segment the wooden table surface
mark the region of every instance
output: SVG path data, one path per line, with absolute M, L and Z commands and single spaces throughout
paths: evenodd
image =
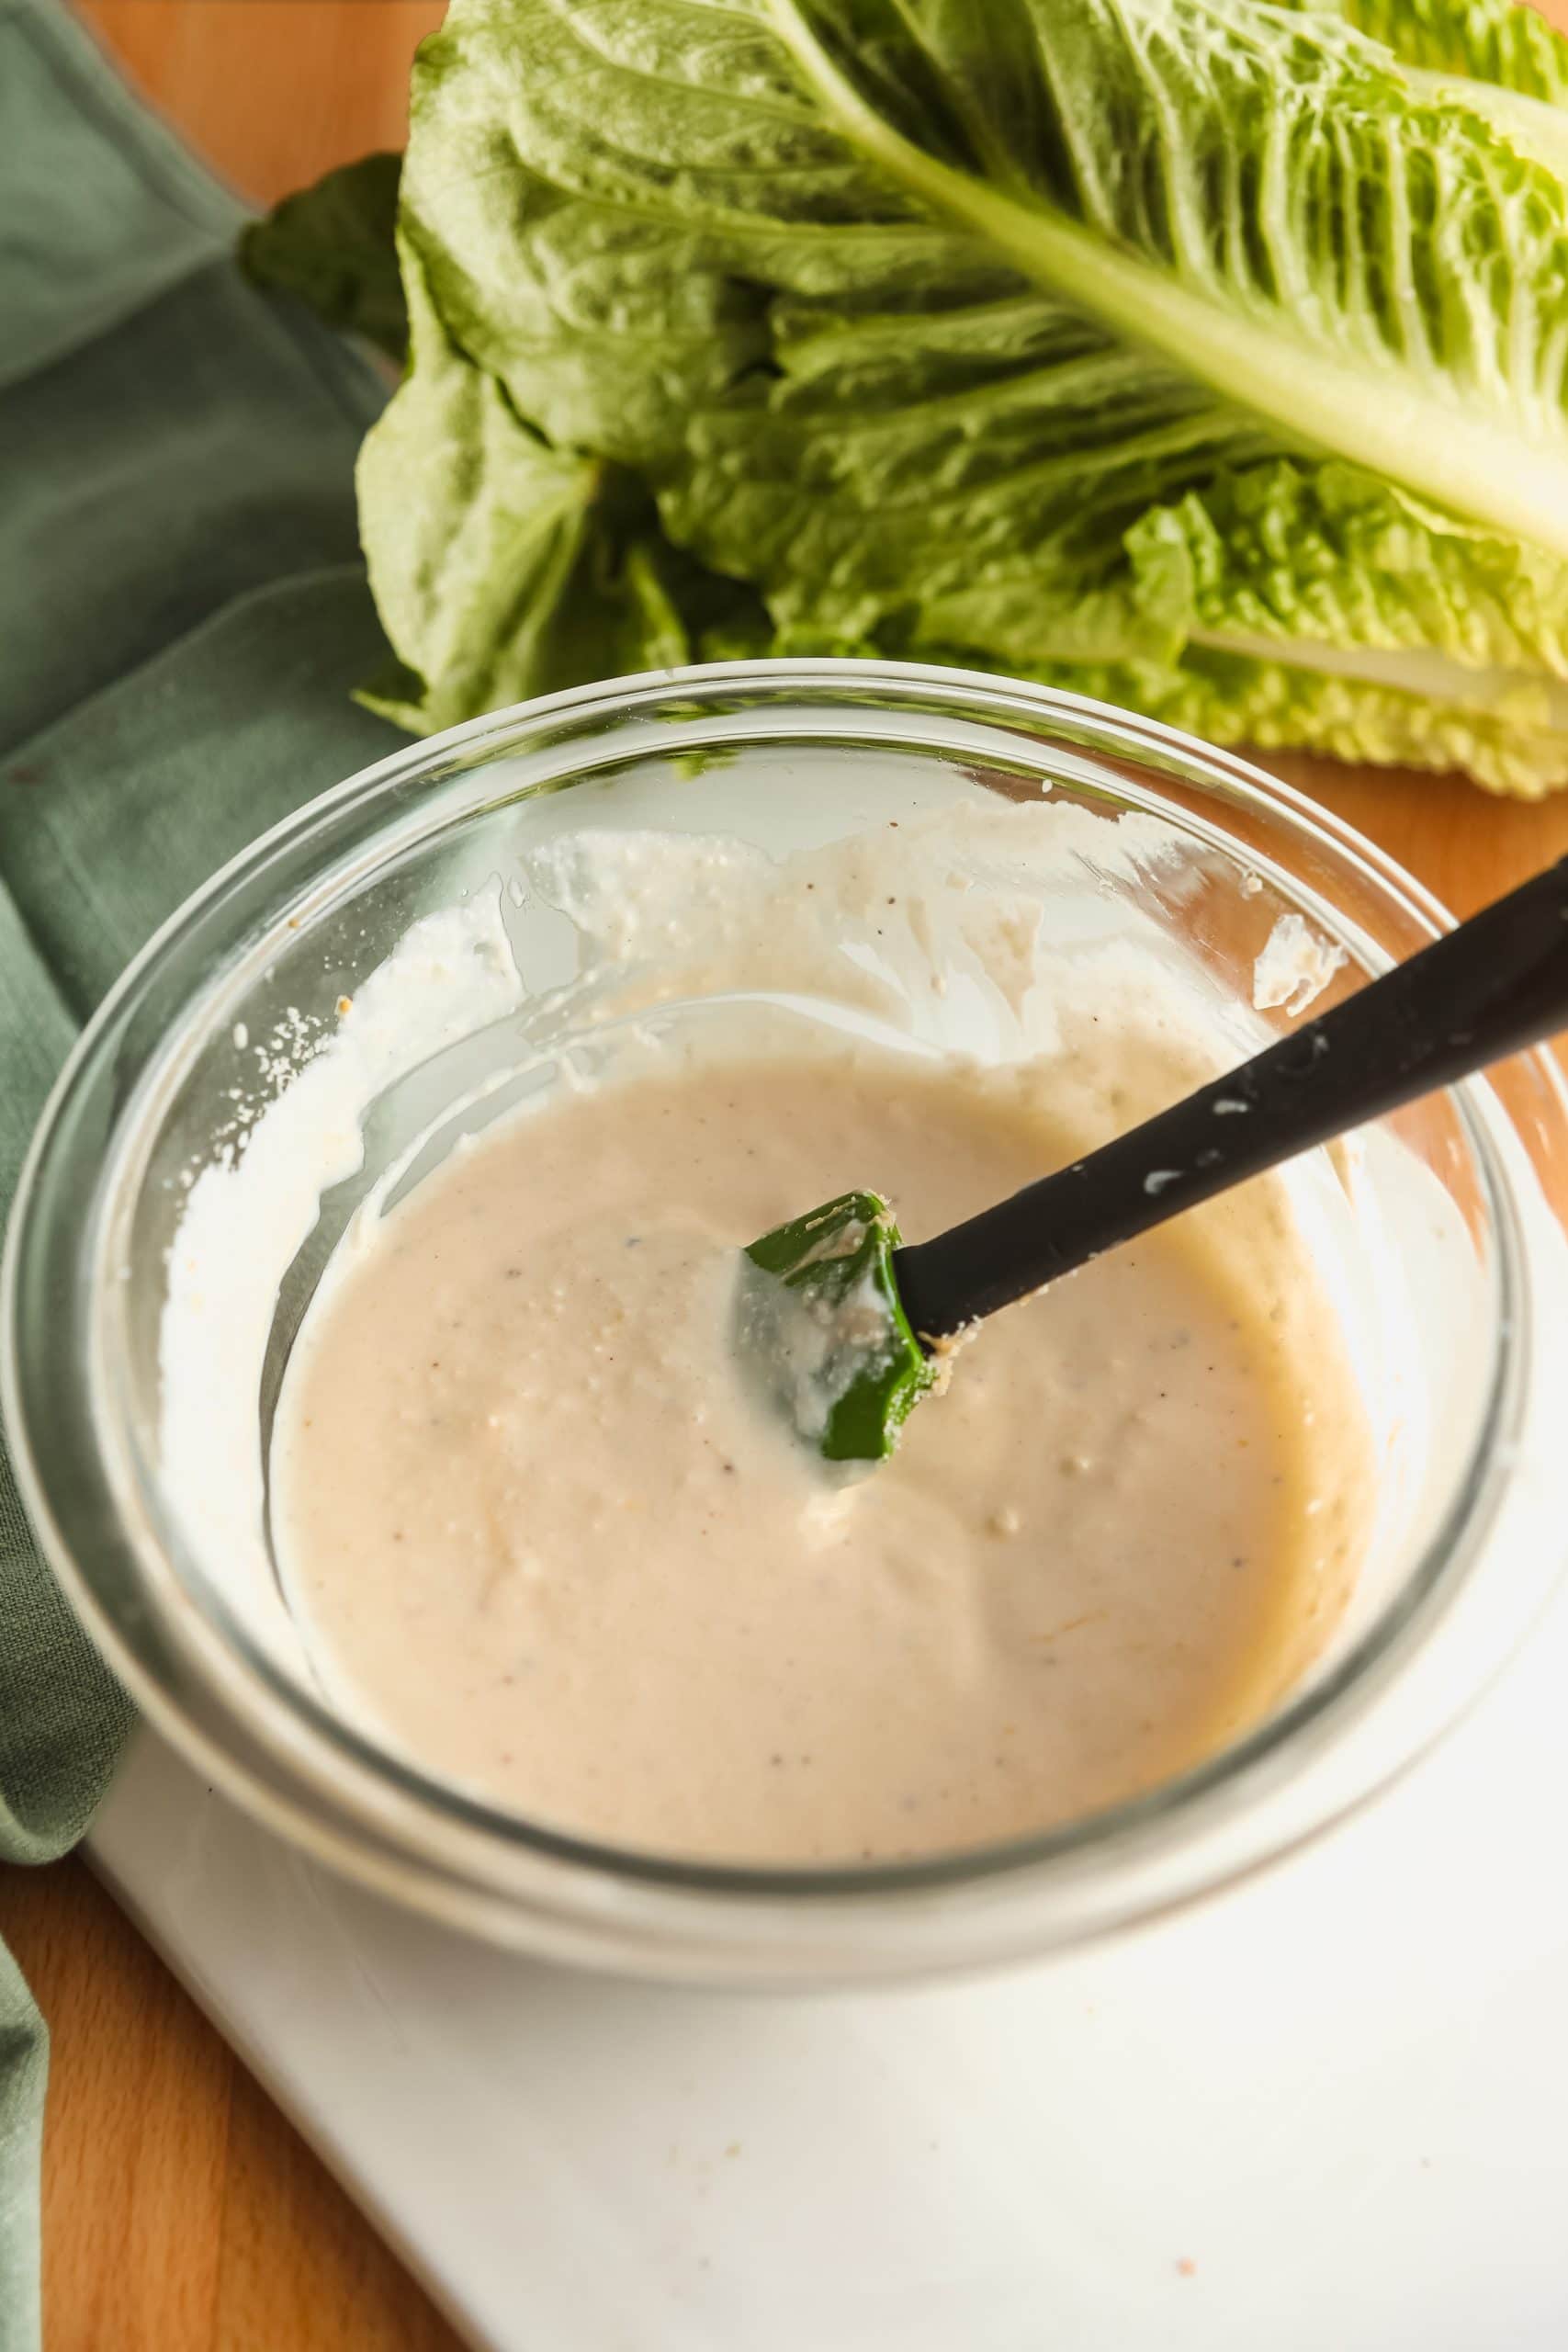
M 457 2339 L 82 1866 L 70 1861 L 42 1872 L 0 1871 L 0 1924 L 53 2026 L 53 2067 L 46 2139 L 44 2245 L 47 2352 L 446 2352 Z M 215 167 L 249 198 L 270 200 L 337 162 L 402 139 L 409 61 L 418 39 L 441 18 L 439 0 L 83 0 L 84 10 L 133 76 Z M 1381 842 L 1462 913 L 1568 849 L 1568 794 L 1535 808 L 1495 802 L 1461 782 L 1360 772 L 1301 759 L 1275 764 Z

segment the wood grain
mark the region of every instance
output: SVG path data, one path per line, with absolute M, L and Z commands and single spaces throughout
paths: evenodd
M 178 128 L 205 160 L 242 195 L 269 204 L 333 166 L 378 148 L 401 147 L 406 133 L 409 69 L 418 41 L 442 21 L 445 0 L 79 0 L 79 10 L 120 61 L 129 75 Z
M 86 1871 L 73 1861 L 42 1873 L 0 1872 L 0 1925 L 52 2021 L 53 2068 L 44 2165 L 47 2352 L 451 2352 L 457 2340 Z M 267 202 L 338 162 L 402 140 L 411 54 L 442 14 L 439 0 L 84 0 L 84 11 L 137 82 L 241 194 Z M 1462 914 L 1568 849 L 1568 795 L 1537 808 L 1492 801 L 1461 780 L 1379 775 L 1302 758 L 1276 762 L 1279 771 L 1379 841 Z
M 458 2339 L 82 1864 L 73 1860 L 41 1872 L 0 1871 L 0 1928 L 51 2022 L 52 2052 L 45 2150 L 44 2243 L 45 2352 L 458 2352 Z

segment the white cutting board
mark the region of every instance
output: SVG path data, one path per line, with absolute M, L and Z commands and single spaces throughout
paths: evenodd
M 1252 1884 L 1112 1945 L 996 1980 L 929 1991 L 810 1997 L 671 1993 L 564 1973 L 472 1945 L 342 1884 L 239 1815 L 149 1735 L 137 1744 L 91 1841 L 96 1865 L 195 1995 L 476 2346 L 521 2352 L 1559 2352 L 1568 2341 L 1568 1615 L 1561 1604 L 1502 1685 L 1443 1749 L 1358 1821 Z

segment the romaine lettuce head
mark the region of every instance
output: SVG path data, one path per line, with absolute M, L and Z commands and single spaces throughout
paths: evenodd
M 740 647 L 837 643 L 1066 679 L 1210 735 L 1472 771 L 1497 788 L 1534 792 L 1568 780 L 1568 194 L 1558 165 L 1568 48 L 1538 19 L 1496 0 L 457 0 L 417 64 L 399 225 L 412 331 L 409 375 L 364 452 L 359 493 L 373 584 L 402 670 L 380 701 L 411 726 L 436 727 L 546 685 Z

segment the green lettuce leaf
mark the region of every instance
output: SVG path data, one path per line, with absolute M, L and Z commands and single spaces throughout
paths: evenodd
M 1537 679 L 1489 681 L 1454 673 L 1451 696 L 1434 695 L 1427 678 L 1403 688 L 1392 673 L 1387 682 L 1295 662 L 1251 659 L 1194 648 L 1177 665 L 1045 665 L 1033 674 L 1044 683 L 1136 710 L 1213 743 L 1271 752 L 1305 750 L 1381 765 L 1466 773 L 1485 789 L 1533 799 L 1568 782 L 1568 696 L 1549 682 Z
M 398 664 L 359 699 L 415 732 L 435 731 L 479 713 L 598 676 L 676 665 L 694 657 L 709 627 L 739 634 L 763 628 L 753 591 L 707 572 L 664 539 L 650 495 L 637 478 L 604 459 L 552 448 L 517 415 L 503 387 L 456 349 L 437 315 L 416 259 L 404 257 L 412 333 L 410 371 L 403 389 L 367 436 L 357 469 L 363 538 L 373 592 Z
M 863 8 L 858 45 L 845 39 L 844 10 L 811 0 L 770 0 L 770 12 L 827 119 L 894 182 L 1061 299 L 1270 421 L 1285 439 L 1342 455 L 1483 523 L 1568 554 L 1568 189 L 1476 110 L 1416 89 L 1384 50 L 1337 21 L 1228 0 L 1010 0 L 977 10 L 966 0 L 894 0 Z
M 1549 165 L 1561 177 L 1568 174 L 1568 41 L 1529 6 L 1517 5 L 1517 0 L 1282 0 L 1280 4 L 1338 18 L 1385 44 L 1430 97 L 1478 109 L 1520 147 Z
M 1305 470 L 1285 462 L 1231 478 L 1142 517 L 1128 535 L 1128 554 L 1144 590 L 1187 611 L 1183 657 L 1167 668 L 1083 686 L 1220 742 L 1314 749 L 1381 763 L 1462 768 L 1489 788 L 1531 796 L 1568 779 L 1568 568 L 1531 546 L 1455 522 L 1393 486 L 1337 464 Z
M 1270 452 L 1270 435 L 1201 390 L 1026 290 L 922 315 L 779 301 L 773 313 L 776 373 L 691 416 L 682 447 L 649 468 L 669 531 L 711 564 L 760 579 L 777 624 L 874 639 L 893 651 L 958 639 L 986 648 L 992 661 L 1029 663 L 1048 648 L 1062 658 L 1168 657 L 1179 649 L 1186 611 L 1137 588 L 1123 535 L 1151 505 Z
M 1218 743 L 1314 750 L 1383 764 L 1464 768 L 1489 788 L 1532 797 L 1568 779 L 1568 567 L 1526 545 L 1453 521 L 1390 485 L 1337 462 L 1309 469 L 1283 460 L 1232 475 L 1143 514 L 1123 537 L 1128 601 L 1179 622 L 1178 650 L 1166 659 L 1043 659 L 1042 648 L 1072 641 L 1042 613 L 1032 650 L 1021 640 L 1010 667 L 1043 682 L 1134 707 Z M 897 648 L 876 632 L 853 642 L 799 623 L 782 633 L 785 650 L 873 652 L 901 650 L 963 666 L 987 666 L 991 650 L 959 634 Z
M 1385 674 L 1384 655 L 1401 656 L 1401 677 L 1414 689 L 1420 674 L 1413 657 L 1435 678 L 1439 666 L 1568 678 L 1568 567 L 1529 545 L 1445 515 L 1393 486 L 1337 462 L 1309 469 L 1284 461 L 1222 478 L 1204 492 L 1149 512 L 1127 533 L 1126 547 L 1140 594 L 1182 611 L 1184 639 L 1224 650 L 1267 653 L 1291 644 L 1304 661 L 1319 650 L 1359 650 Z
M 908 644 L 962 634 L 1001 660 L 1039 655 L 1038 613 L 1051 610 L 1060 654 L 1168 656 L 1179 642 L 1169 621 L 1129 602 L 1120 534 L 1153 501 L 1277 447 L 1272 430 L 1178 368 L 1160 366 L 1042 292 L 966 232 L 949 228 L 866 165 L 815 104 L 762 12 L 660 1 L 618 12 L 462 0 L 420 56 L 404 189 L 403 228 L 453 337 L 556 445 L 590 447 L 639 470 L 656 491 L 668 534 L 713 570 L 758 581 L 780 626 Z
M 888 183 L 827 121 L 753 0 L 639 0 L 610 8 L 578 0 L 455 0 L 441 31 L 423 44 L 414 71 L 400 223 L 454 341 L 506 386 L 517 408 L 552 440 L 639 464 L 681 453 L 694 412 L 772 372 L 772 300 L 781 292 L 919 311 L 1014 288 L 1017 274 Z
M 1568 103 L 1568 41 L 1532 6 L 1517 5 L 1517 0 L 1280 0 L 1280 5 L 1336 17 L 1379 41 L 1404 63 L 1445 78 L 1467 78 L 1551 105 Z
M 408 321 L 395 242 L 401 157 L 379 152 L 331 173 L 310 187 L 285 198 L 271 214 L 245 228 L 240 242 L 241 265 L 255 284 L 302 301 L 332 326 L 358 333 L 400 362 L 407 350 Z

